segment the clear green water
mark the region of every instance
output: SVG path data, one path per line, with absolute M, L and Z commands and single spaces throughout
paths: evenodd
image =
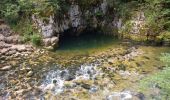
M 82 54 L 92 53 L 98 51 L 100 51 L 104 49 L 107 49 L 114 46 L 119 46 L 119 40 L 117 39 L 113 36 L 104 35 L 97 33 L 86 33 L 79 36 L 76 36 L 66 35 L 61 38 L 60 39 L 59 48 L 55 51 L 60 54 L 67 53 L 67 54 L 71 53 Z
M 78 50 L 91 49 L 104 47 L 112 44 L 116 42 L 118 40 L 112 36 L 104 35 L 97 33 L 99 34 L 95 33 L 86 33 L 88 34 L 83 34 L 79 36 L 71 36 L 69 35 L 62 38 L 61 38 L 60 42 L 60 46 L 58 50 Z

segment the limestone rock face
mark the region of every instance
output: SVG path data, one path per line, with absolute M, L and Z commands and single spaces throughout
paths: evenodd
M 6 37 L 10 36 L 12 33 L 11 29 L 9 28 L 10 27 L 4 24 L 0 24 L 0 31 L 1 35 L 2 35 Z
M 54 21 L 52 16 L 51 16 L 48 18 L 49 22 L 47 25 L 45 22 L 42 22 L 44 21 L 38 18 L 34 15 L 33 14 L 32 18 L 35 23 L 36 23 L 37 27 L 39 30 L 39 32 L 41 32 L 43 37 L 45 38 L 49 38 L 53 36 L 54 34 Z
M 69 34 L 76 35 L 76 36 L 80 34 L 82 31 L 86 30 L 97 29 L 103 33 L 103 34 L 110 35 L 116 35 L 125 27 L 125 22 L 123 22 L 124 20 L 116 15 L 113 9 L 111 9 L 107 0 L 101 0 L 101 2 L 91 5 L 90 5 L 86 8 L 85 8 L 80 4 L 79 4 L 78 0 L 70 0 L 70 1 L 67 11 L 64 11 L 59 14 L 52 14 L 47 18 L 44 21 L 41 17 L 43 16 L 37 16 L 33 15 L 32 18 L 38 29 L 44 38 L 44 42 L 45 46 L 50 46 L 50 44 L 54 44 L 49 42 L 50 41 L 49 38 L 56 37 L 60 38 L 59 37 L 59 35 L 65 32 L 68 32 L 69 30 Z M 136 16 L 133 16 L 131 22 L 132 24 L 131 33 L 135 33 L 133 34 L 139 33 L 140 29 L 144 24 L 145 17 L 143 12 L 138 12 Z M 56 41 L 57 42 L 60 40 Z
M 145 17 L 144 12 L 138 12 L 136 16 L 133 17 L 131 22 L 132 24 L 132 26 L 131 33 L 136 34 L 140 33 L 140 29 L 144 26 L 145 22 Z
M 71 24 L 72 27 L 76 28 L 81 25 L 81 12 L 78 10 L 80 9 L 79 5 L 71 5 L 69 12 L 68 11 L 69 15 Z
M 45 21 L 39 16 L 32 15 L 32 19 L 37 27 L 39 31 L 42 35 L 44 37 L 43 41 L 44 41 L 45 46 L 50 46 L 50 44 L 54 44 L 55 43 L 50 43 L 50 38 L 54 37 L 58 37 L 59 39 L 59 35 L 69 30 L 71 34 L 75 35 L 79 35 L 82 31 L 90 27 L 90 28 L 94 28 L 94 29 L 98 27 L 105 27 L 102 29 L 111 29 L 105 32 L 110 34 L 114 34 L 112 31 L 113 27 L 117 27 L 113 19 L 111 22 L 107 17 L 108 15 L 108 4 L 106 0 L 104 0 L 98 4 L 91 6 L 87 9 L 85 9 L 75 0 L 72 1 L 69 2 L 71 2 L 67 11 L 60 14 L 61 15 L 54 14 L 50 15 Z M 98 15 L 102 17 L 103 18 L 98 18 Z M 57 40 L 56 42 L 58 42 Z M 59 16 L 61 17 L 58 17 Z

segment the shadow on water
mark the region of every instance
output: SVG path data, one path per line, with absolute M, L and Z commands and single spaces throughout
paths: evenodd
M 60 38 L 59 47 L 57 50 L 64 51 L 72 51 L 83 50 L 98 49 L 104 48 L 108 46 L 112 45 L 118 42 L 118 39 L 117 39 L 113 36 L 104 35 L 100 33 L 91 32 L 87 32 L 85 33 L 84 33 L 78 36 L 66 35 L 66 34 L 64 35 Z

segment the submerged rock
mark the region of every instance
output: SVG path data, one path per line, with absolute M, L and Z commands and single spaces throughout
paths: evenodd
M 84 89 L 90 90 L 91 88 L 92 87 L 88 84 L 82 84 L 81 87 L 86 88 Z
M 70 81 L 76 78 L 74 77 L 76 76 L 71 75 L 67 75 L 65 76 L 64 77 L 65 82 L 66 81 Z

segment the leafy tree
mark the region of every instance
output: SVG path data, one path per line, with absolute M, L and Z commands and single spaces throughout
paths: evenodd
M 1 0 L 0 5 L 0 18 L 1 18 L 5 19 L 9 21 L 10 20 L 17 20 L 19 17 L 24 16 L 28 16 L 32 14 L 42 14 L 46 13 L 50 12 L 48 13 L 53 13 L 59 9 L 58 0 Z

